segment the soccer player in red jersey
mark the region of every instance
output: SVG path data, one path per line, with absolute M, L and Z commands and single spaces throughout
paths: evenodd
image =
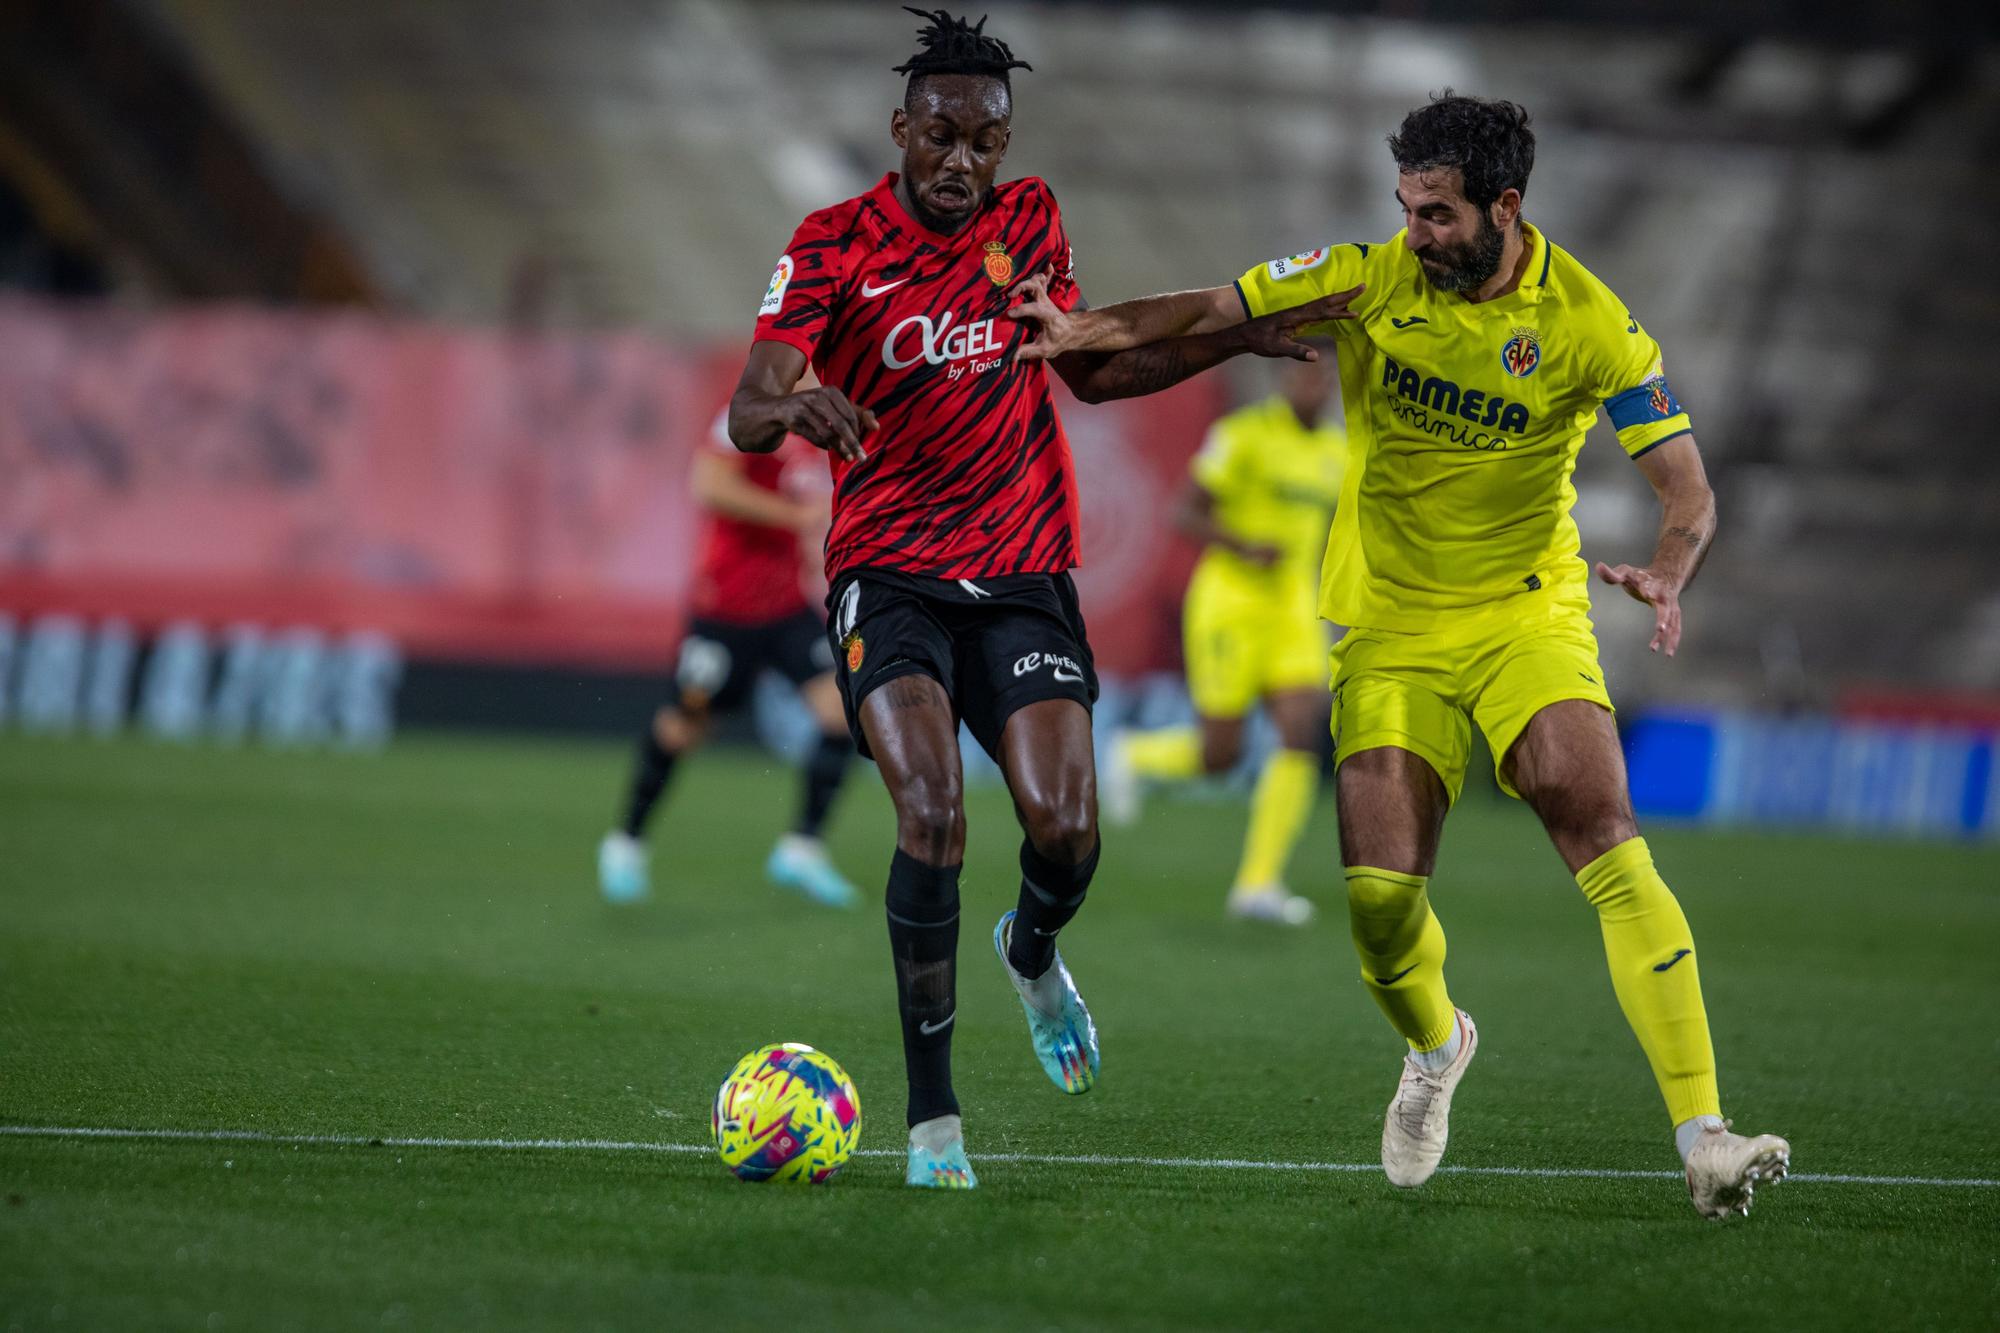
M 876 759 L 897 811 L 898 834 L 885 897 L 909 1081 L 907 1183 L 923 1187 L 973 1187 L 950 1070 L 964 820 L 957 732 L 961 719 L 1002 769 L 1024 831 L 1018 904 L 995 925 L 995 947 L 1024 1007 L 1037 1060 L 1063 1092 L 1087 1092 L 1100 1067 L 1096 1030 L 1056 949 L 1056 935 L 1081 907 L 1099 857 L 1090 709 L 1098 686 L 1070 569 L 1079 562 L 1078 509 L 1071 458 L 1044 367 L 1013 359 L 1027 332 L 1005 316 L 1009 290 L 1025 275 L 1048 271 L 1050 297 L 1067 309 L 1081 304 L 1060 212 L 1047 184 L 1033 177 L 994 185 L 1010 139 L 1011 69 L 1027 67 L 1002 42 L 952 15 L 911 10 L 927 21 L 890 127 L 902 165 L 863 195 L 812 214 L 798 227 L 768 286 L 730 414 L 730 436 L 745 452 L 769 451 L 790 431 L 828 451 L 836 487 L 826 555 L 832 645 L 848 720 L 863 753 Z M 1243 352 L 1315 359 L 1293 336 L 1302 326 L 1342 315 L 1345 298 L 1328 298 L 1269 319 L 1108 357 L 1059 357 L 1051 365 L 1085 401 L 1141 393 Z M 797 389 L 810 362 L 822 387 Z
M 816 457 L 796 440 L 771 453 L 746 455 L 732 449 L 720 416 L 707 446 L 696 456 L 691 490 L 703 513 L 691 622 L 679 651 L 669 695 L 642 735 L 621 825 L 605 836 L 599 847 L 599 880 L 604 897 L 615 904 L 639 901 L 650 891 L 643 831 L 679 758 L 701 742 L 714 715 L 744 705 L 759 674 L 772 670 L 794 684 L 818 721 L 821 735 L 805 766 L 798 815 L 791 831 L 780 837 L 765 865 L 770 880 L 826 905 L 852 907 L 860 900 L 856 889 L 834 868 L 818 835 L 853 755 L 821 614 L 810 605 L 801 580 L 802 538 L 823 528 L 828 517 L 824 481 L 805 466 Z

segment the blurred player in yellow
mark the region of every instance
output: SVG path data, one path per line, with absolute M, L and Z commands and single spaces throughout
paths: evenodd
M 1318 790 L 1321 750 L 1328 719 L 1326 633 L 1316 611 L 1318 571 L 1346 467 L 1346 436 L 1329 414 L 1337 398 L 1337 361 L 1327 341 L 1320 361 L 1284 361 L 1278 393 L 1216 421 L 1198 455 L 1174 520 L 1182 532 L 1205 548 L 1187 591 L 1183 621 L 1188 685 L 1199 724 L 1115 735 L 1101 783 L 1106 816 L 1116 824 L 1136 819 L 1144 783 L 1185 781 L 1230 770 L 1241 758 L 1248 713 L 1261 702 L 1277 731 L 1279 744 L 1262 767 L 1252 799 L 1244 847 L 1226 910 L 1238 918 L 1301 925 L 1313 916 L 1313 904 L 1285 888 L 1284 873 Z
M 1446 993 L 1444 934 L 1427 896 L 1443 825 L 1467 768 L 1472 723 L 1487 736 L 1501 788 L 1532 806 L 1598 917 L 1614 990 L 1667 1103 L 1695 1208 L 1709 1218 L 1748 1210 L 1756 1183 L 1784 1175 L 1791 1150 L 1782 1137 L 1735 1135 L 1723 1119 L 1692 934 L 1637 828 L 1591 621 L 1570 477 L 1586 430 L 1601 408 L 1661 501 L 1664 515 L 1648 565 L 1596 565 L 1597 575 L 1653 609 L 1653 649 L 1674 653 L 1681 634 L 1681 599 L 1714 535 L 1715 507 L 1688 417 L 1669 389 L 1658 346 L 1607 286 L 1521 216 L 1535 145 L 1521 106 L 1447 94 L 1410 113 L 1390 141 L 1405 229 L 1385 243 L 1332 245 L 1256 266 L 1233 284 L 1071 314 L 1054 308 L 1031 281 L 1015 314 L 1041 325 L 1031 357 L 1152 347 L 1147 384 L 1163 388 L 1197 367 L 1195 340 L 1268 313 L 1344 296 L 1352 318 L 1335 325 L 1352 456 L 1322 575 L 1320 614 L 1348 631 L 1333 653 L 1338 804 L 1351 924 L 1366 986 L 1408 1046 L 1382 1135 L 1385 1174 L 1400 1187 L 1423 1184 L 1444 1156 L 1452 1094 L 1477 1050 L 1478 1030 Z

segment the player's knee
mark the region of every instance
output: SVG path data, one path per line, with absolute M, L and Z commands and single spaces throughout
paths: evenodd
M 1629 802 L 1619 797 L 1609 796 L 1582 799 L 1566 796 L 1559 799 L 1536 803 L 1551 838 L 1570 860 L 1577 862 L 1587 861 L 1638 835 L 1637 823 Z
M 1347 888 L 1350 911 L 1357 924 L 1371 920 L 1398 921 L 1419 910 L 1426 888 L 1421 881 L 1409 882 L 1417 877 L 1402 875 L 1393 876 L 1350 871 L 1347 877 Z
M 659 709 L 654 716 L 652 728 L 654 738 L 659 747 L 671 754 L 693 747 L 699 740 L 699 729 L 694 719 L 680 709 L 671 706 Z
M 1064 800 L 1024 803 L 1020 810 L 1024 831 L 1037 852 L 1051 861 L 1063 864 L 1078 864 L 1088 856 L 1098 841 L 1094 803 L 1080 796 Z
M 1242 747 L 1240 736 L 1232 735 L 1224 737 L 1205 735 L 1203 739 L 1201 758 L 1204 773 L 1210 775 L 1222 773 L 1234 768 L 1240 760 Z
M 907 852 L 928 864 L 945 865 L 954 863 L 962 852 L 965 826 L 960 783 L 953 779 L 941 776 L 912 778 L 894 794 L 898 825 L 898 844 Z

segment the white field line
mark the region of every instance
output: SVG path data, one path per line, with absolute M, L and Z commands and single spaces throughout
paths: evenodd
M 81 1139 L 138 1140 L 316 1146 L 624 1152 L 706 1155 L 714 1151 L 712 1145 L 592 1139 L 407 1137 L 340 1134 L 283 1134 L 252 1130 L 127 1129 L 123 1128 L 0 1125 L 0 1136 Z M 1219 1158 L 1175 1158 L 1087 1154 L 1069 1155 L 998 1152 L 975 1154 L 980 1162 L 1214 1170 L 1376 1174 L 1382 1169 L 1376 1163 L 1298 1162 Z M 1446 1165 L 1440 1174 L 1543 1179 L 1681 1179 L 1681 1172 L 1600 1168 L 1544 1168 Z M 1805 1173 L 1791 1173 L 1787 1180 L 1806 1183 L 1987 1189 L 2000 1188 L 2000 1179 Z M 900 1149 L 860 1149 L 858 1157 L 902 1158 Z

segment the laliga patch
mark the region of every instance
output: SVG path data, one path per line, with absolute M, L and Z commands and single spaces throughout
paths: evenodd
M 775 315 L 781 311 L 784 297 L 794 273 L 794 262 L 787 253 L 779 259 L 758 311 L 759 316 Z
M 1310 270 L 1324 264 L 1330 255 L 1330 249 L 1322 247 L 1307 252 L 1269 261 L 1267 268 L 1270 278 L 1275 281 L 1280 281 Z
M 1518 327 L 1511 331 L 1511 336 L 1501 350 L 1501 366 L 1511 377 L 1524 378 L 1532 374 L 1539 366 L 1542 355 L 1537 329 Z
M 850 674 L 859 670 L 863 662 L 865 650 L 863 638 L 859 633 L 851 633 L 845 643 L 845 658 L 847 670 Z

